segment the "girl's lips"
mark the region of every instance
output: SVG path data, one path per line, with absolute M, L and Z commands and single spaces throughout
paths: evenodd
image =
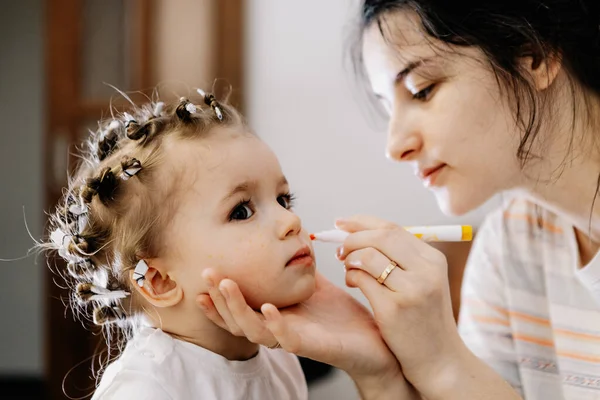
M 286 266 L 294 265 L 298 265 L 311 264 L 314 262 L 309 246 L 305 245 L 298 250 L 287 263 Z

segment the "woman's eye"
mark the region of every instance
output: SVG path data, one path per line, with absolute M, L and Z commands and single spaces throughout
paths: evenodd
M 291 209 L 293 207 L 295 198 L 292 194 L 286 194 L 278 196 L 277 200 L 279 204 L 283 207 L 287 209 Z
M 249 203 L 245 202 L 240 204 L 234 208 L 230 215 L 229 220 L 245 220 L 251 218 L 254 213 L 249 204 Z
M 430 96 L 435 86 L 435 84 L 433 84 L 418 92 L 413 95 L 413 99 L 421 101 L 426 101 L 430 99 Z

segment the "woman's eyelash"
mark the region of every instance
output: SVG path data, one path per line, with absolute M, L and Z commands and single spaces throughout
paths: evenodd
M 431 93 L 435 87 L 437 85 L 433 84 L 432 84 L 430 85 L 424 89 L 418 92 L 413 95 L 413 99 L 421 101 L 425 101 L 428 100 Z

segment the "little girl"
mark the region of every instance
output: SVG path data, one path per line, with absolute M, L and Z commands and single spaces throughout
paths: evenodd
M 92 399 L 188 400 L 193 399 L 306 399 L 308 390 L 297 358 L 280 349 L 268 349 L 231 334 L 210 322 L 199 310 L 195 298 L 216 288 L 207 287 L 202 278 L 203 270 L 209 267 L 237 282 L 250 305 L 257 309 L 264 303 L 285 307 L 307 300 L 315 290 L 315 262 L 310 240 L 299 219 L 291 210 L 293 198 L 276 157 L 270 149 L 250 131 L 234 108 L 199 90 L 202 99 L 196 103 L 182 97 L 177 105 L 149 104 L 102 124 L 88 142 L 88 150 L 82 156 L 83 162 L 71 180 L 63 200 L 51 218 L 50 246 L 68 263 L 62 275 L 73 292 L 73 305 L 77 313 L 106 328 L 107 339 L 118 337 L 127 342 L 120 356 L 107 367 Z

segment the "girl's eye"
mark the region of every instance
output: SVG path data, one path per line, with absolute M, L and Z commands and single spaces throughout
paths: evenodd
M 295 200 L 295 196 L 291 194 L 290 195 L 289 193 L 278 196 L 277 200 L 279 204 L 283 207 L 287 209 L 289 209 L 293 208 Z
M 435 86 L 435 84 L 433 84 L 413 95 L 413 99 L 421 101 L 428 101 L 433 90 Z
M 251 209 L 250 204 L 248 201 L 244 201 L 235 207 L 232 211 L 229 217 L 229 221 L 236 220 L 246 220 L 250 218 L 254 213 L 255 212 Z

